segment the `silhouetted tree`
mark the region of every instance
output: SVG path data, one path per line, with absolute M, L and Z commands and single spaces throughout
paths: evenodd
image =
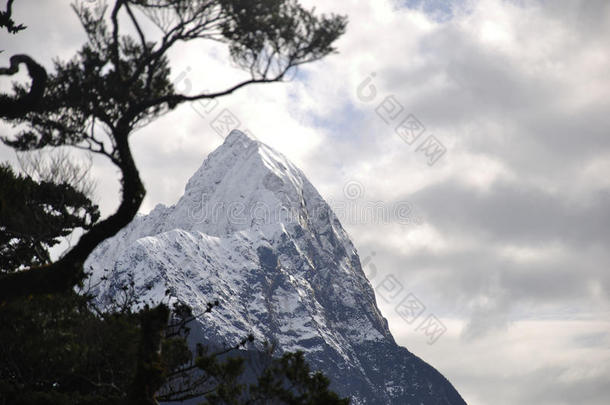
M 95 7 L 78 2 L 73 5 L 87 36 L 87 42 L 71 61 L 55 61 L 54 72 L 47 77 L 46 71 L 27 55 L 13 55 L 10 68 L 0 70 L 0 74 L 14 74 L 19 64 L 25 64 L 32 79 L 30 89 L 16 84 L 13 95 L 3 95 L 0 101 L 0 116 L 9 122 L 26 127 L 13 137 L 3 139 L 6 144 L 23 151 L 45 147 L 69 145 L 106 156 L 120 169 L 122 186 L 121 203 L 114 214 L 97 223 L 82 236 L 77 244 L 57 262 L 10 275 L 0 282 L 0 295 L 4 300 L 24 294 L 53 292 L 69 289 L 84 278 L 82 264 L 95 247 L 103 240 L 113 235 L 130 222 L 139 208 L 145 194 L 129 145 L 130 133 L 184 102 L 221 97 L 249 84 L 281 81 L 288 71 L 299 65 L 320 59 L 334 51 L 333 42 L 345 31 L 346 19 L 340 16 L 316 16 L 293 0 L 264 0 L 253 2 L 246 0 L 115 0 L 110 8 L 99 1 Z M 227 43 L 233 62 L 249 72 L 250 78 L 220 91 L 189 95 L 176 93 L 171 83 L 167 53 L 176 44 L 200 39 L 214 40 Z M 148 39 L 138 19 L 145 15 L 158 26 L 160 34 L 156 39 Z M 121 33 L 120 13 L 128 18 L 137 33 L 137 38 Z
M 244 383 L 241 377 L 247 360 L 240 357 L 231 358 L 220 365 L 216 358 L 199 360 L 203 371 L 220 369 L 229 370 L 222 373 L 215 372 L 214 374 L 223 376 L 218 386 L 214 387 L 213 391 L 206 395 L 206 404 L 215 405 L 241 404 L 264 405 L 282 404 L 307 405 L 349 405 L 349 399 L 340 397 L 329 389 L 330 381 L 320 372 L 311 372 L 302 352 L 287 353 L 275 358 L 273 351 L 268 352 L 262 352 L 263 359 L 256 360 L 265 362 L 264 368 L 255 378 L 253 383 Z
M 90 229 L 99 218 L 98 207 L 92 203 L 88 197 L 67 182 L 56 183 L 48 181 L 37 182 L 31 178 L 17 174 L 7 165 L 0 165 L 0 274 L 13 273 L 27 267 L 45 265 L 51 262 L 49 249 L 59 243 L 62 237 L 68 236 L 75 228 Z
M 159 401 L 199 400 L 203 404 L 245 404 L 346 405 L 350 402 L 329 390 L 329 381 L 320 373 L 312 373 L 300 352 L 288 353 L 276 358 L 272 345 L 266 350 L 241 350 L 254 341 L 252 336 L 246 337 L 235 345 L 213 352 L 199 343 L 194 351 L 187 346 L 188 324 L 195 318 L 187 306 L 177 303 L 169 314 L 165 306 L 145 307 L 140 311 L 131 310 L 141 304 L 131 285 L 125 285 L 127 299 L 113 302 L 110 310 L 100 311 L 91 301 L 87 294 L 71 292 L 23 297 L 4 304 L 0 308 L 0 404 L 46 404 L 66 405 L 112 403 L 117 405 L 155 404 Z M 210 303 L 205 313 L 211 312 L 218 303 Z
M 145 194 L 129 145 L 129 137 L 133 132 L 171 110 L 181 103 L 224 96 L 250 84 L 282 81 L 290 70 L 302 64 L 318 60 L 335 51 L 333 43 L 345 31 L 346 19 L 340 15 L 318 16 L 291 0 L 115 0 L 110 3 L 76 1 L 73 6 L 88 39 L 72 60 L 55 62 L 50 73 L 30 55 L 18 54 L 10 58 L 8 67 L 0 69 L 0 75 L 15 75 L 22 64 L 32 81 L 29 86 L 15 84 L 13 94 L 0 94 L 0 118 L 20 129 L 14 137 L 3 137 L 3 142 L 21 152 L 49 147 L 70 146 L 105 156 L 121 171 L 120 205 L 112 215 L 98 222 L 97 210 L 77 187 L 40 182 L 17 175 L 5 166 L 0 177 L 8 185 L 0 190 L 3 213 L 1 226 L 15 233 L 4 236 L 3 248 L 10 259 L 0 280 L 0 344 L 2 359 L 0 374 L 0 403 L 120 403 L 124 400 L 144 404 L 156 404 L 155 393 L 164 384 L 171 369 L 185 359 L 184 339 L 168 340 L 164 330 L 169 314 L 168 306 L 161 305 L 138 312 L 96 313 L 85 296 L 75 294 L 72 289 L 86 278 L 82 263 L 103 240 L 114 235 L 131 221 L 137 212 Z M 170 81 L 168 53 L 176 44 L 201 39 L 217 41 L 227 44 L 233 61 L 251 76 L 220 91 L 189 95 L 177 93 Z M 288 375 L 282 380 L 325 391 L 327 385 L 316 376 L 311 381 L 297 357 L 275 368 L 299 377 L 294 381 Z M 48 248 L 76 227 L 86 229 L 77 244 L 55 262 L 50 262 Z M 6 10 L 0 14 L 0 27 L 13 34 L 24 28 L 12 19 L 13 0 L 8 0 Z M 153 39 L 142 29 L 141 18 L 147 18 L 155 24 L 159 33 Z M 36 215 L 31 218 L 11 218 L 10 213 L 19 213 L 19 201 Z M 229 376 L 224 375 L 214 391 L 221 400 Z M 127 35 L 120 21 L 128 21 L 137 35 Z M 306 398 L 295 399 L 277 391 L 292 403 L 315 403 Z M 197 360 L 200 371 L 213 363 Z M 224 367 L 206 370 L 223 374 Z M 26 233 L 15 237 L 19 229 Z M 18 347 L 23 340 L 29 344 Z
M 238 350 L 246 347 L 255 340 L 253 335 L 249 335 L 232 347 L 214 351 L 198 343 L 194 352 L 184 347 L 190 331 L 187 324 L 195 319 L 187 306 L 178 304 L 174 309 L 171 328 L 174 332 L 168 334 L 163 351 L 167 359 L 171 359 L 175 363 L 166 365 L 166 370 L 173 370 L 166 374 L 166 379 L 158 394 L 158 399 L 162 401 L 181 401 L 199 398 L 202 404 L 218 405 L 239 404 L 265 405 L 278 404 L 311 405 L 349 405 L 349 399 L 340 397 L 329 389 L 330 382 L 321 372 L 311 372 L 302 352 L 287 352 L 278 357 L 275 345 L 264 343 L 262 350 Z M 217 303 L 209 304 L 206 312 L 210 312 Z M 172 339 L 173 336 L 180 336 L 185 339 Z

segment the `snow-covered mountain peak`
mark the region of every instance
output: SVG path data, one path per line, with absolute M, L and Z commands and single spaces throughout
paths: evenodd
M 233 129 L 225 139 L 225 144 L 232 145 L 239 141 L 244 148 L 251 144 L 257 144 L 258 142 L 249 136 L 244 132 L 237 129 Z
M 311 208 L 323 199 L 309 183 L 303 173 L 284 156 L 266 145 L 250 138 L 242 132 L 233 130 L 222 145 L 212 153 L 208 157 L 187 183 L 184 195 L 176 205 L 172 218 L 177 227 L 183 229 L 196 230 L 215 236 L 221 236 L 250 229 L 271 231 L 296 223 L 307 215 L 306 199 L 310 201 Z
M 142 300 L 158 301 L 165 299 L 163 291 L 170 290 L 175 298 L 189 305 L 195 313 L 202 313 L 209 301 L 217 300 L 222 304 L 191 328 L 194 337 L 220 344 L 234 344 L 251 332 L 259 343 L 266 340 L 277 342 L 279 349 L 289 351 L 302 350 L 315 369 L 321 369 L 332 378 L 334 389 L 351 396 L 353 404 L 464 404 L 458 393 L 438 372 L 402 347 L 397 346 L 376 304 L 374 291 L 361 268 L 360 260 L 352 243 L 332 210 L 302 172 L 280 153 L 238 131 L 233 131 L 217 149 L 208 156 L 186 185 L 184 194 L 174 206 L 157 205 L 148 215 L 140 215 L 114 237 L 101 244 L 87 260 L 86 266 L 91 272 L 98 299 L 103 303 L 133 279 Z

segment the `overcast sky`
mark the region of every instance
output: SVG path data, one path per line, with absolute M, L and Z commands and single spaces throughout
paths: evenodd
M 610 76 L 610 2 L 567 0 L 396 1 L 374 0 L 306 1 L 302 3 L 349 16 L 348 32 L 338 43 L 340 53 L 301 69 L 289 83 L 251 87 L 220 101 L 217 106 L 183 106 L 132 136 L 132 146 L 148 192 L 141 211 L 147 213 L 158 203 L 174 204 L 181 195 L 188 178 L 223 140 L 212 128 L 214 118 L 226 109 L 260 140 L 279 150 L 300 167 L 335 209 L 356 246 L 396 340 L 442 371 L 470 405 L 515 405 L 607 404 L 610 397 Z M 31 53 L 48 67 L 55 56 L 70 57 L 84 38 L 66 0 L 20 0 L 15 3 L 15 18 L 29 28 L 16 36 L 0 35 L 0 65 L 13 53 Z M 227 51 L 222 46 L 202 43 L 178 48 L 172 54 L 173 75 L 177 88 L 185 92 L 221 88 L 244 75 L 227 64 Z M 96 158 L 92 174 L 100 180 L 96 194 L 105 214 L 110 213 L 117 202 L 117 173 L 110 165 Z M 404 319 L 397 307 L 411 293 L 426 307 L 418 320 Z M 436 316 L 447 330 L 433 342 L 417 325 L 429 316 Z M 0 159 L 15 159 L 10 149 L 0 145 Z

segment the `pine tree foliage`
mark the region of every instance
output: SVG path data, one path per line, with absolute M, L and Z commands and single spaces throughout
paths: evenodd
M 83 193 L 77 190 L 69 183 L 37 182 L 30 178 L 16 173 L 7 165 L 0 165 L 0 274 L 17 271 L 25 267 L 37 266 L 50 263 L 49 249 L 59 243 L 61 238 L 70 234 L 75 228 L 90 229 L 99 218 L 99 209 Z

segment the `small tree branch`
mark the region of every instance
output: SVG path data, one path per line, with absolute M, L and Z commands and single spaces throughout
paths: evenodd
M 29 112 L 34 111 L 38 108 L 46 87 L 47 81 L 47 75 L 46 70 L 31 57 L 24 54 L 13 55 L 9 60 L 10 64 L 8 68 L 0 68 L 0 75 L 13 75 L 18 72 L 20 64 L 25 64 L 32 82 L 29 92 L 24 96 L 20 98 L 12 97 L 4 94 L 0 95 L 0 117 L 7 119 L 12 119 L 22 117 Z
M 12 7 L 14 0 L 8 0 L 5 12 L 0 11 L 0 27 L 5 27 L 9 33 L 14 34 L 26 28 L 23 24 L 16 24 L 12 18 Z
M 112 40 L 110 45 L 112 62 L 113 63 L 118 74 L 121 75 L 120 61 L 119 48 L 120 47 L 119 40 L 119 31 L 118 14 L 121 7 L 123 3 L 123 0 L 116 0 L 115 4 L 111 13 L 112 29 Z
M 147 53 L 148 50 L 146 40 L 143 31 L 142 31 L 138 22 L 129 5 L 129 2 L 125 2 L 125 7 L 128 14 L 133 24 L 137 31 L 144 51 Z

